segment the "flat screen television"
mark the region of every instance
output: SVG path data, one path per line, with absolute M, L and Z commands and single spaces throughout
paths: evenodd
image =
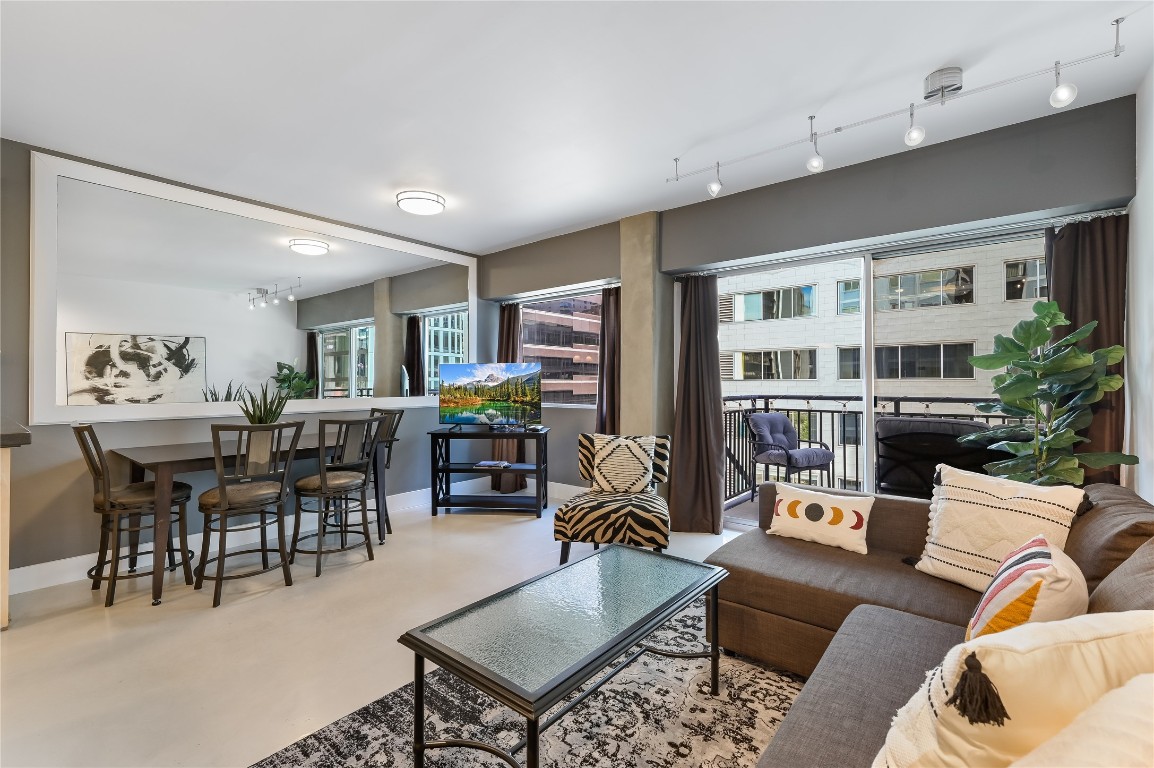
M 541 363 L 504 363 L 470 364 L 445 363 L 440 365 L 439 417 L 441 424 L 522 426 L 541 423 Z

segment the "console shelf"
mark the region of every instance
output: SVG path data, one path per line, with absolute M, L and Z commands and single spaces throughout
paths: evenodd
M 431 510 L 434 517 L 443 508 L 448 514 L 455 508 L 494 509 L 535 513 L 539 519 L 548 505 L 547 498 L 548 469 L 547 440 L 549 429 L 499 432 L 457 430 L 445 428 L 429 432 L 431 451 Z M 477 467 L 475 462 L 454 462 L 451 458 L 451 443 L 462 440 L 475 441 L 515 440 L 534 443 L 534 463 L 514 463 L 507 467 Z M 509 494 L 451 494 L 452 475 L 498 476 L 507 474 L 531 476 L 535 479 L 535 493 L 531 495 Z

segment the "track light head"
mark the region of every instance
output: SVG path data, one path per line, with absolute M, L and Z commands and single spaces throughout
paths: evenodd
M 806 165 L 808 172 L 815 173 L 821 172 L 824 168 L 824 160 L 817 147 L 817 135 L 814 129 L 814 124 L 815 116 L 810 115 L 808 119 L 810 123 L 810 140 L 813 146 L 814 153 L 807 161 Z
M 716 198 L 719 194 L 723 186 L 723 184 L 720 178 L 719 169 L 720 165 L 719 161 L 715 166 L 716 177 L 715 181 L 710 182 L 707 186 L 707 190 L 711 198 Z
M 1078 90 L 1074 84 L 1070 83 L 1062 83 L 1060 75 L 1060 61 L 1055 61 L 1054 67 L 1055 79 L 1055 87 L 1051 93 L 1049 101 L 1054 108 L 1064 108 L 1073 102 L 1077 96 Z
M 908 129 L 904 136 L 904 141 L 907 146 L 913 147 L 918 145 L 925 139 L 925 129 L 919 125 L 915 125 L 914 120 L 915 106 L 912 102 L 909 108 L 910 124 Z

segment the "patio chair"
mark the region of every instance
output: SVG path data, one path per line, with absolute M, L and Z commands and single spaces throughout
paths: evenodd
M 932 497 L 937 464 L 945 464 L 963 470 L 985 474 L 984 464 L 1009 458 L 1008 453 L 958 443 L 958 437 L 988 429 L 988 424 L 972 420 L 923 417 L 882 416 L 877 418 L 875 424 L 877 453 L 876 474 L 876 491 L 881 494 L 927 499 Z
M 797 431 L 786 414 L 775 412 L 756 412 L 745 415 L 749 437 L 753 444 L 753 464 L 751 471 L 752 487 L 750 501 L 755 501 L 757 492 L 756 473 L 757 464 L 785 467 L 785 482 L 790 482 L 794 472 L 815 470 L 827 472 L 827 478 L 831 478 L 831 469 L 835 455 L 828 445 L 819 441 L 806 441 L 811 447 L 801 447 Z

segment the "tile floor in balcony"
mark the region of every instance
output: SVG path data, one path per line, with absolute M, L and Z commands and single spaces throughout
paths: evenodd
M 551 515 L 457 514 L 432 518 L 425 507 L 392 512 L 395 532 L 368 563 L 362 549 L 326 557 L 322 577 L 314 578 L 311 557 L 301 555 L 293 570 L 295 585 L 286 588 L 277 572 L 226 583 L 222 607 L 212 609 L 210 585 L 198 593 L 171 574 L 162 606 L 151 607 L 146 579 L 121 584 L 115 607 L 104 609 L 103 594 L 82 581 L 13 596 L 11 628 L 0 635 L 0 763 L 4 766 L 245 766 L 412 680 L 412 654 L 395 641 L 408 629 L 557 565 L 560 545 L 552 540 Z M 673 534 L 670 554 L 701 559 L 739 532 L 727 528 L 722 535 Z M 574 555 L 583 554 L 589 545 L 574 545 Z

